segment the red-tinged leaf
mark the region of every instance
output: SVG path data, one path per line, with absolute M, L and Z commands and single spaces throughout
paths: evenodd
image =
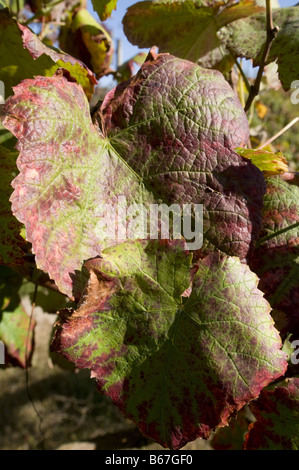
M 12 92 L 12 87 L 18 84 L 21 80 L 39 75 L 51 76 L 61 67 L 67 69 L 70 73 L 82 86 L 89 98 L 93 92 L 94 86 L 97 82 L 92 72 L 80 61 L 54 48 L 48 47 L 40 41 L 38 37 L 28 28 L 18 23 L 10 17 L 6 11 L 2 10 L 0 13 L 0 55 L 1 61 L 0 78 L 5 84 L 5 92 L 7 98 Z
M 117 152 L 126 156 L 126 160 L 136 173 L 142 176 L 143 180 L 153 193 L 168 204 L 177 203 L 202 203 L 204 207 L 204 242 L 203 249 L 210 251 L 213 246 L 230 255 L 246 257 L 260 224 L 260 196 L 264 191 L 264 181 L 261 173 L 242 158 L 240 159 L 232 150 L 236 141 L 247 143 L 248 122 L 234 92 L 218 72 L 200 68 L 191 62 L 177 59 L 167 54 L 157 54 L 152 50 L 140 71 L 131 81 L 118 86 L 107 94 L 100 110 L 102 125 Z
M 259 288 L 263 291 L 275 312 L 275 317 L 277 325 L 284 337 L 290 332 L 299 338 L 299 187 L 295 177 L 289 180 L 284 180 L 282 176 L 267 178 L 267 192 L 264 198 L 263 221 L 259 239 L 251 261 L 251 268 L 257 273 L 260 278 Z
M 76 367 L 91 370 L 100 390 L 110 397 L 125 415 L 136 423 L 143 433 L 166 447 L 177 449 L 198 437 L 206 438 L 215 427 L 227 425 L 229 418 L 248 402 L 258 396 L 262 388 L 284 373 L 287 365 L 278 332 L 274 328 L 269 305 L 257 287 L 257 277 L 237 258 L 221 258 L 217 255 L 207 257 L 198 263 L 198 270 L 194 277 L 191 294 L 187 297 L 181 297 L 190 284 L 190 256 L 184 252 L 182 243 L 164 243 L 157 241 L 137 241 L 104 250 L 100 259 L 89 261 L 86 265 L 90 272 L 89 284 L 77 311 L 63 310 L 51 348 L 76 364 Z
M 24 239 L 20 235 L 20 233 L 22 226 L 13 215 L 11 209 L 11 204 L 9 200 L 13 190 L 11 186 L 11 180 L 15 177 L 17 172 L 16 161 L 17 153 L 0 146 L 1 185 L 0 190 L 0 264 L 18 264 L 23 262 L 23 257 L 24 253 L 22 249 L 25 243 Z
M 299 450 L 299 378 L 286 379 L 286 380 L 273 389 L 262 391 L 260 397 L 250 405 L 251 409 L 257 420 L 256 422 L 250 425 L 246 440 L 245 447 L 246 450 Z
M 221 74 L 166 54 L 157 55 L 152 51 L 148 59 L 134 78 L 109 92 L 98 114 L 99 128 L 92 124 L 87 101 L 80 87 L 63 77 L 46 78 L 38 77 L 34 80 L 27 80 L 15 88 L 15 95 L 6 102 L 4 124 L 19 140 L 20 155 L 17 162 L 20 173 L 12 184 L 15 190 L 12 196 L 13 211 L 17 218 L 26 225 L 27 238 L 32 243 L 38 267 L 48 273 L 62 291 L 71 297 L 74 293 L 73 281 L 85 260 L 98 256 L 107 244 L 97 230 L 98 224 L 102 219 L 100 207 L 109 203 L 112 211 L 117 208 L 118 196 L 125 196 L 127 205 L 142 203 L 147 210 L 151 203 L 204 204 L 204 240 L 203 249 L 207 252 L 218 249 L 230 255 L 247 256 L 260 228 L 262 200 L 265 189 L 262 173 L 250 162 L 237 155 L 232 149 L 245 143 L 248 138 L 248 122 L 238 99 Z

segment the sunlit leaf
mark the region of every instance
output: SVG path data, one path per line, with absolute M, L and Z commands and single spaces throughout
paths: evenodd
M 131 43 L 143 47 L 158 46 L 161 52 L 169 52 L 179 57 L 188 59 L 195 62 L 220 45 L 217 35 L 217 30 L 223 26 L 239 18 L 245 17 L 264 9 L 256 5 L 254 0 L 242 0 L 236 4 L 228 3 L 225 7 L 223 1 L 179 0 L 175 1 L 156 0 L 138 2 L 129 8 L 123 20 L 124 31 Z
M 201 68 L 190 62 L 165 54 L 156 55 L 153 51 L 134 79 L 109 91 L 98 114 L 99 128 L 92 124 L 88 104 L 81 88 L 63 77 L 38 77 L 34 80 L 26 80 L 15 89 L 15 96 L 9 99 L 5 107 L 7 115 L 3 124 L 17 136 L 20 153 L 18 160 L 19 174 L 13 183 L 14 191 L 12 198 L 13 212 L 26 227 L 27 238 L 32 243 L 38 267 L 47 272 L 63 292 L 73 297 L 73 282 L 84 260 L 98 256 L 105 245 L 97 227 L 103 216 L 101 210 L 102 204 L 110 204 L 111 213 L 118 208 L 119 196 L 125 196 L 127 205 L 142 203 L 147 210 L 151 203 L 203 204 L 204 212 L 204 253 L 218 249 L 230 255 L 246 257 L 259 230 L 261 219 L 260 213 L 264 188 L 264 178 L 256 167 L 235 153 L 233 149 L 244 144 L 248 138 L 248 123 L 243 110 L 236 96 L 221 74 Z
M 93 18 L 91 14 L 86 9 L 80 8 L 74 15 L 71 20 L 70 24 L 68 24 L 61 30 L 60 41 L 61 46 L 65 51 L 83 61 L 92 69 L 98 79 L 109 72 L 113 53 L 113 42 L 107 30 Z
M 87 96 L 91 96 L 96 82 L 95 78 L 91 71 L 81 62 L 68 55 L 44 45 L 30 29 L 18 23 L 9 16 L 6 11 L 0 11 L 0 58 L 1 62 L 0 75 L 0 79 L 5 83 L 5 96 L 6 98 L 12 94 L 12 87 L 18 84 L 21 80 L 39 75 L 52 76 L 56 71 L 60 67 L 66 68 L 83 88 Z
M 94 9 L 98 14 L 101 20 L 104 21 L 111 16 L 113 10 L 116 10 L 118 0 L 92 0 L 93 7 Z
M 289 90 L 293 81 L 299 78 L 299 37 L 298 33 L 299 23 L 299 7 L 281 8 L 273 11 L 273 23 L 279 27 L 278 33 L 272 44 L 266 64 L 277 61 L 278 67 L 278 72 L 282 85 L 285 90 Z M 259 13 L 245 19 L 241 19 L 227 26 L 221 30 L 220 35 L 221 41 L 233 52 L 236 57 L 245 57 L 248 59 L 253 59 L 254 66 L 260 65 L 266 39 L 266 17 L 265 13 Z
M 284 173 L 288 171 L 288 167 L 287 162 L 281 152 L 274 153 L 264 150 L 252 149 L 239 148 L 235 149 L 238 154 L 248 159 L 263 172 L 265 176 L 269 176 Z

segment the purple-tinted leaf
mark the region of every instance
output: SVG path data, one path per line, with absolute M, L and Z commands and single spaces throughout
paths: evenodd
M 180 242 L 168 244 L 157 241 L 137 241 L 104 250 L 101 259 L 89 261 L 86 266 L 90 272 L 89 284 L 77 311 L 63 310 L 51 348 L 76 364 L 76 368 L 90 368 L 100 390 L 110 397 L 126 416 L 137 424 L 143 433 L 165 446 L 177 449 L 197 437 L 207 438 L 215 427 L 227 425 L 228 419 L 248 402 L 258 396 L 262 388 L 285 372 L 286 366 L 285 354 L 280 351 L 281 342 L 270 315 L 270 307 L 257 287 L 257 277 L 237 258 L 220 258 L 216 255 L 200 260 L 189 297 L 181 297 L 190 284 L 190 256 L 183 251 L 184 245 Z
M 0 146 L 1 185 L 0 190 L 0 264 L 15 264 L 22 263 L 24 254 L 22 248 L 25 243 L 24 239 L 20 236 L 20 231 L 22 226 L 14 216 L 11 211 L 11 203 L 8 201 L 12 193 L 11 181 L 15 177 L 17 172 L 16 161 L 17 153 Z
M 156 55 L 153 51 L 136 76 L 130 81 L 120 85 L 108 93 L 98 114 L 99 128 L 92 124 L 87 101 L 80 87 L 63 77 L 46 78 L 38 77 L 34 80 L 27 80 L 15 88 L 15 96 L 9 99 L 5 107 L 7 115 L 4 124 L 19 140 L 20 155 L 17 162 L 20 173 L 12 184 L 15 189 L 12 198 L 13 212 L 26 226 L 27 239 L 32 243 L 38 267 L 48 273 L 62 292 L 73 295 L 73 280 L 83 261 L 98 256 L 105 245 L 96 229 L 102 217 L 100 207 L 106 203 L 114 210 L 117 206 L 119 196 L 125 196 L 127 204 L 142 203 L 147 208 L 151 203 L 204 204 L 204 252 L 218 249 L 230 255 L 246 257 L 260 229 L 262 198 L 265 189 L 262 173 L 250 162 L 237 155 L 232 149 L 245 143 L 248 138 L 248 123 L 243 110 L 236 96 L 221 74 L 166 54 Z
M 251 268 L 257 273 L 260 278 L 259 288 L 264 292 L 273 309 L 277 325 L 284 337 L 289 331 L 299 338 L 299 188 L 295 178 L 285 181 L 282 176 L 267 178 L 267 192 L 264 198 L 263 221 L 259 239 L 251 261 Z
M 264 191 L 264 182 L 261 173 L 242 158 L 232 151 L 237 141 L 243 146 L 248 140 L 248 123 L 240 104 L 231 88 L 218 72 L 200 68 L 191 62 L 178 59 L 167 54 L 156 55 L 153 50 L 138 74 L 130 81 L 118 86 L 107 94 L 100 110 L 103 128 L 109 136 L 110 141 L 118 153 L 125 156 L 127 162 L 157 197 L 168 203 L 202 203 L 204 207 L 204 249 L 211 250 L 213 246 L 230 255 L 246 257 L 260 223 L 260 196 Z
M 272 390 L 263 390 L 258 400 L 252 403 L 250 407 L 257 420 L 256 422 L 250 425 L 246 441 L 245 449 L 250 450 L 299 450 L 299 378 L 287 379 Z

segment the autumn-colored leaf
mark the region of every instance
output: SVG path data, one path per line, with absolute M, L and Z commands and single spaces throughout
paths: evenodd
M 264 198 L 263 221 L 259 239 L 251 261 L 251 268 L 257 273 L 260 278 L 259 288 L 263 291 L 278 317 L 277 325 L 280 325 L 281 332 L 284 336 L 288 333 L 293 333 L 299 338 L 299 221 L 299 188 L 295 178 L 286 181 L 280 176 L 267 177 L 267 192 Z
M 268 151 L 261 149 L 252 149 L 238 148 L 234 150 L 240 155 L 252 161 L 252 163 L 256 166 L 262 171 L 265 176 L 269 176 L 284 173 L 288 171 L 288 167 L 287 162 L 281 152 L 276 153 Z
M 69 24 L 67 24 L 61 29 L 60 40 L 60 45 L 65 51 L 83 61 L 95 74 L 98 79 L 105 75 L 110 70 L 110 66 L 113 54 L 113 42 L 107 30 L 93 18 L 91 14 L 85 9 L 81 7 L 73 16 Z
M 287 364 L 278 332 L 274 328 L 269 305 L 257 287 L 258 278 L 237 258 L 221 258 L 217 255 L 207 257 L 198 263 L 198 270 L 193 279 L 192 290 L 188 297 L 181 297 L 190 284 L 190 258 L 181 242 L 137 241 L 104 250 L 101 257 L 86 264 L 90 274 L 89 283 L 77 311 L 63 310 L 52 345 L 53 350 L 60 353 L 78 367 L 90 369 L 100 390 L 110 397 L 125 415 L 136 423 L 144 434 L 165 446 L 177 449 L 196 437 L 207 438 L 214 428 L 228 424 L 228 419 L 248 402 L 258 396 L 262 388 L 285 372 Z
M 91 121 L 88 103 L 80 87 L 63 77 L 38 77 L 34 80 L 27 80 L 15 88 L 15 96 L 10 98 L 5 105 L 6 117 L 3 124 L 18 137 L 20 154 L 18 161 L 19 174 L 13 183 L 14 191 L 12 198 L 13 212 L 26 227 L 27 239 L 32 243 L 38 267 L 48 273 L 62 292 L 74 297 L 73 281 L 85 260 L 98 256 L 105 244 L 97 228 L 102 219 L 101 206 L 110 204 L 109 214 L 118 208 L 119 196 L 125 196 L 127 205 L 140 202 L 146 208 L 153 203 L 203 204 L 204 212 L 204 236 L 203 251 L 208 252 L 218 249 L 230 255 L 246 257 L 259 230 L 261 219 L 260 214 L 264 189 L 264 180 L 260 170 L 231 150 L 244 144 L 248 138 L 248 122 L 238 99 L 221 74 L 215 71 L 203 69 L 190 62 L 181 60 L 167 54 L 156 55 L 153 51 L 136 76 L 129 82 L 120 85 L 108 93 L 98 115 L 100 128 L 95 127 Z
M 3 9 L 0 13 L 0 57 L 1 63 L 0 78 L 5 84 L 5 90 L 6 98 L 12 94 L 12 87 L 20 83 L 23 79 L 33 77 L 39 75 L 52 76 L 61 67 L 66 68 L 82 87 L 89 98 L 92 94 L 96 80 L 92 72 L 80 61 L 56 49 L 48 47 L 40 41 L 38 37 L 28 28 L 18 23 L 8 15 L 8 13 Z
M 268 390 L 263 390 L 257 401 L 253 402 L 250 406 L 253 413 L 257 420 L 256 422 L 250 425 L 248 434 L 246 439 L 245 450 L 299 450 L 299 378 L 290 378 Z

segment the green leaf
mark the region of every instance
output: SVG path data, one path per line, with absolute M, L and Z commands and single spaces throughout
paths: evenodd
M 107 31 L 96 21 L 86 9 L 80 8 L 74 15 L 70 23 L 63 27 L 59 38 L 61 47 L 70 54 L 85 62 L 90 69 L 95 73 L 98 79 L 107 74 L 110 69 L 110 66 L 113 54 L 113 43 L 111 38 Z
M 280 151 L 276 153 L 267 151 L 262 149 L 260 150 L 256 149 L 252 149 L 236 148 L 235 150 L 239 155 L 252 161 L 252 163 L 256 166 L 262 171 L 265 176 L 269 176 L 284 173 L 288 171 L 288 167 L 286 159 L 285 159 Z
M 35 324 L 34 320 L 30 322 L 30 318 L 25 311 L 20 300 L 19 291 L 23 281 L 22 277 L 9 268 L 4 266 L 0 266 L 0 340 L 4 342 L 6 353 L 6 360 L 15 365 L 22 367 L 26 367 L 26 350 L 27 352 L 27 364 L 30 365 L 30 360 L 33 350 L 34 328 Z
M 52 349 L 75 363 L 76 367 L 90 369 L 101 391 L 108 395 L 126 416 L 137 424 L 143 433 L 166 447 L 177 449 L 196 437 L 207 438 L 214 428 L 227 425 L 228 419 L 248 402 L 258 396 L 262 388 L 285 372 L 286 365 L 285 354 L 280 351 L 281 342 L 270 315 L 270 307 L 257 287 L 257 277 L 237 258 L 220 258 L 216 255 L 205 258 L 198 263 L 198 270 L 194 278 L 190 297 L 182 297 L 190 283 L 190 256 L 183 250 L 183 243 L 164 244 L 158 241 L 137 241 L 104 250 L 101 259 L 89 261 L 86 265 L 90 272 L 89 284 L 79 307 L 75 312 L 64 310 L 52 344 Z
M 98 14 L 101 20 L 104 21 L 111 16 L 113 10 L 116 10 L 118 0 L 92 0 L 93 7 L 94 9 Z
M 24 368 L 26 367 L 26 351 L 27 351 L 27 363 L 29 366 L 31 356 L 33 351 L 34 321 L 31 324 L 29 329 L 30 318 L 27 314 L 22 305 L 20 305 L 13 311 L 1 312 L 0 331 L 0 340 L 4 343 L 9 362 Z M 27 350 L 26 350 L 26 345 L 27 341 L 29 346 Z
M 291 378 L 284 381 L 271 390 L 263 390 L 258 400 L 252 403 L 250 407 L 257 420 L 256 422 L 250 425 L 245 447 L 248 450 L 299 450 L 299 378 Z
M 262 10 L 263 8 L 256 6 L 255 2 L 250 0 L 242 0 L 236 4 L 224 6 L 222 1 L 216 2 L 196 0 L 174 1 L 157 0 L 138 2 L 129 8 L 123 20 L 124 31 L 131 43 L 143 47 L 151 47 L 156 44 L 161 52 L 169 52 L 175 55 L 195 62 L 220 45 L 217 35 L 217 30 L 223 26 L 239 18 L 245 17 Z
M 22 225 L 18 221 L 13 215 L 11 211 L 11 205 L 9 199 L 13 191 L 11 186 L 11 182 L 16 175 L 17 171 L 16 162 L 17 152 L 11 152 L 4 147 L 0 146 L 1 185 L 0 190 L 0 264 L 7 264 L 22 263 L 24 254 L 22 248 L 24 245 L 24 241 L 20 235 Z
M 237 417 L 233 417 L 229 422 L 229 426 L 222 428 L 218 429 L 211 439 L 210 444 L 214 450 L 242 450 L 243 448 L 245 435 L 247 434 L 249 424 L 253 421 L 250 418 L 250 411 L 246 405 L 238 413 Z
M 55 49 L 50 48 L 43 44 L 33 32 L 28 28 L 18 23 L 9 16 L 6 11 L 0 11 L 0 57 L 1 61 L 0 78 L 5 84 L 5 96 L 6 98 L 12 94 L 12 87 L 18 84 L 24 79 L 33 77 L 36 75 L 52 76 L 60 67 L 66 68 L 83 88 L 89 98 L 93 92 L 94 86 L 96 82 L 95 78 L 91 71 L 82 63 L 74 58 Z
M 6 129 L 2 126 L 1 121 L 0 124 L 0 146 L 9 150 L 10 151 L 15 151 L 15 146 L 17 141 L 15 137 Z
M 285 90 L 289 90 L 293 81 L 299 78 L 299 41 L 298 37 L 299 21 L 299 9 L 297 5 L 296 7 L 283 8 L 273 11 L 273 24 L 279 26 L 279 31 L 275 39 L 273 40 L 266 64 L 277 61 L 279 78 Z M 265 13 L 260 13 L 245 19 L 241 19 L 225 27 L 219 32 L 219 36 L 222 41 L 236 57 L 245 57 L 253 60 L 254 67 L 260 65 L 266 39 L 266 17 Z
M 194 64 L 166 54 L 155 55 L 153 51 L 136 76 L 129 82 L 120 85 L 108 93 L 98 114 L 99 128 L 92 124 L 88 103 L 80 87 L 63 77 L 41 78 L 25 81 L 15 89 L 15 96 L 9 99 L 5 107 L 7 115 L 3 123 L 19 140 L 20 155 L 18 161 L 20 173 L 13 182 L 14 192 L 12 198 L 13 212 L 26 227 L 27 240 L 32 243 L 38 267 L 48 273 L 62 291 L 74 298 L 74 283 L 84 260 L 98 256 L 107 245 L 117 243 L 126 236 L 113 236 L 111 240 L 105 238 L 99 228 L 104 216 L 105 204 L 109 204 L 110 224 L 114 221 L 119 208 L 120 198 L 125 196 L 127 207 L 139 202 L 148 212 L 152 203 L 178 204 L 180 209 L 185 204 L 204 204 L 204 253 L 218 249 L 230 255 L 246 257 L 260 227 L 260 213 L 265 180 L 259 170 L 232 150 L 237 146 L 244 145 L 248 138 L 248 123 L 241 105 L 232 89 L 218 72 L 202 69 Z M 135 222 L 136 215 L 132 214 L 124 223 L 126 230 Z M 140 238 L 140 229 L 129 238 Z
M 295 178 L 286 181 L 277 175 L 276 177 L 267 178 L 267 192 L 264 198 L 263 221 L 259 239 L 250 265 L 260 278 L 259 288 L 264 292 L 273 309 L 276 310 L 277 323 L 284 337 L 289 331 L 299 337 L 299 216 L 299 188 Z

